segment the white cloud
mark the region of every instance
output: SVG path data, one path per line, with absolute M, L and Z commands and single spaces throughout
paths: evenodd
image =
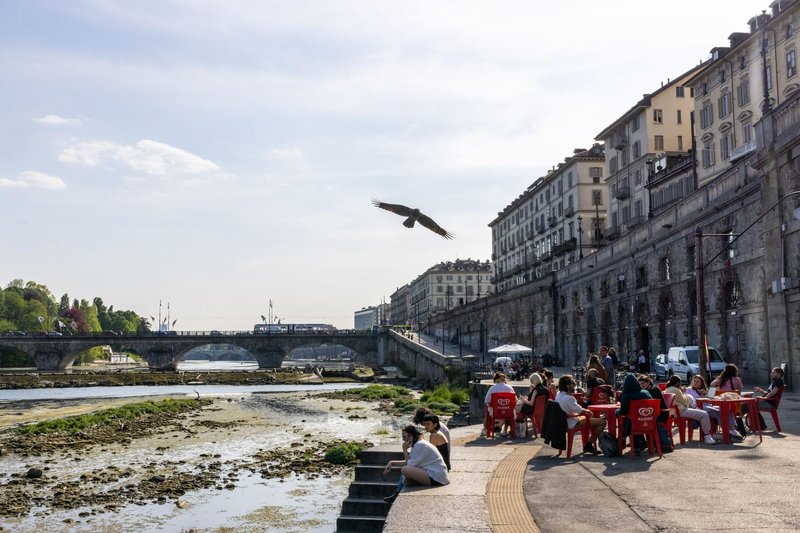
M 17 179 L 0 178 L 0 188 L 29 188 L 52 189 L 63 189 L 68 188 L 66 184 L 60 177 L 52 176 L 36 171 L 26 171 L 19 174 Z
M 38 122 L 42 124 L 55 125 L 63 125 L 68 124 L 75 125 L 79 125 L 83 122 L 81 118 L 72 118 L 62 117 L 58 115 L 49 114 L 44 116 L 37 119 L 37 123 Z
M 199 174 L 219 170 L 219 166 L 213 162 L 184 150 L 162 143 L 150 140 L 141 140 L 134 146 L 125 146 L 106 141 L 100 141 L 81 143 L 65 149 L 61 153 L 58 158 L 62 162 L 81 164 L 89 166 L 120 164 L 149 175 L 158 176 L 165 176 L 169 174 Z

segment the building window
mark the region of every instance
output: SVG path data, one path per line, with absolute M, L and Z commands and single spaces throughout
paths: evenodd
M 677 147 L 678 151 L 683 151 L 683 140 L 681 135 L 677 136 Z
M 720 71 L 719 75 L 720 79 L 720 83 L 724 83 L 725 82 L 727 78 L 726 69 L 722 68 Z
M 590 167 L 590 175 L 592 179 L 593 183 L 600 183 L 600 180 L 602 176 L 602 167 Z
M 607 298 L 609 295 L 608 285 L 608 281 L 604 279 L 600 281 L 600 297 L 603 298 Z
M 572 188 L 573 184 L 573 173 L 570 171 L 567 176 L 567 186 L 568 188 Z
M 701 90 L 701 94 L 705 96 L 706 95 L 708 94 L 708 86 L 707 82 L 704 82 L 702 85 Z
M 634 142 L 633 147 L 633 158 L 635 159 L 641 156 L 641 147 L 640 140 L 639 142 L 638 140 Z
M 721 160 L 726 160 L 729 158 L 731 146 L 731 140 L 730 133 L 724 133 L 720 140 L 720 151 L 721 149 L 720 156 Z
M 710 127 L 713 123 L 713 107 L 711 103 L 706 103 L 703 107 L 701 111 L 701 127 L 706 128 Z
M 682 86 L 676 86 L 676 97 L 681 98 L 685 97 L 684 96 L 684 87 Z
M 715 146 L 713 142 L 709 142 L 704 144 L 702 151 L 702 163 L 704 167 L 709 167 L 715 165 Z
M 743 141 L 745 144 L 751 142 L 752 138 L 752 124 L 748 121 L 742 123 L 742 131 Z
M 618 160 L 617 156 L 613 156 L 610 160 L 609 164 L 610 172 L 614 173 L 617 171 L 618 167 Z
M 639 130 L 639 117 L 638 115 L 631 119 L 631 128 L 634 132 Z
M 656 135 L 654 138 L 654 144 L 655 150 L 664 150 L 664 137 L 661 135 Z
M 624 273 L 617 276 L 617 293 L 624 293 L 626 290 L 626 285 Z
M 790 21 L 786 26 L 786 38 L 789 39 L 793 36 L 794 31 L 793 29 L 793 25 Z
M 730 106 L 730 93 L 724 93 L 718 100 L 718 106 L 719 118 L 723 118 L 730 114 L 731 111 Z
M 640 185 L 642 181 L 642 174 L 640 169 L 636 169 L 634 172 L 634 184 L 636 185 Z
M 737 86 L 737 97 L 739 106 L 741 107 L 749 103 L 750 99 L 749 92 L 749 80 L 745 79 Z
M 695 266 L 695 246 L 688 246 L 686 249 L 686 263 L 685 268 L 686 272 L 694 272 L 696 267 Z
M 636 272 L 636 288 L 642 288 L 648 286 L 648 281 L 647 270 L 645 266 L 638 266 Z
M 663 257 L 659 259 L 659 281 L 669 281 L 671 278 L 671 273 L 670 262 L 669 257 Z
M 663 123 L 663 113 L 661 109 L 654 109 L 653 112 L 653 119 L 654 123 L 658 123 L 659 124 Z
M 682 112 L 681 110 L 677 110 L 676 116 L 677 124 L 682 124 Z
M 746 56 L 741 56 L 739 60 L 740 68 L 740 70 L 745 70 L 747 67 L 747 60 Z
M 786 64 L 787 78 L 791 78 L 797 74 L 796 50 L 790 50 L 786 55 Z
M 592 193 L 592 205 L 596 205 L 598 206 L 603 205 L 602 202 L 602 191 L 600 190 L 593 190 Z

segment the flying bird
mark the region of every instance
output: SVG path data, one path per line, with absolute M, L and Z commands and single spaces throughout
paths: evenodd
M 373 198 L 372 202 L 374 206 L 394 213 L 408 218 L 403 223 L 403 225 L 412 229 L 417 221 L 426 228 L 442 236 L 447 239 L 451 239 L 455 236 L 438 225 L 434 220 L 420 212 L 418 208 L 412 208 L 399 204 L 394 204 L 384 203 Z

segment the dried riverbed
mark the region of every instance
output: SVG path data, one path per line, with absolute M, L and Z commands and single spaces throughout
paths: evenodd
M 205 398 L 197 410 L 176 414 L 158 414 L 135 422 L 69 435 L 62 434 L 45 437 L 20 437 L 13 427 L 19 423 L 94 410 L 133 401 L 81 401 L 55 407 L 49 402 L 13 402 L 0 407 L 0 531 L 185 531 L 331 531 L 352 475 L 352 467 L 332 465 L 323 460 L 326 449 L 340 440 L 373 444 L 396 440 L 397 430 L 406 420 L 380 412 L 375 404 L 318 397 L 318 393 L 281 393 Z

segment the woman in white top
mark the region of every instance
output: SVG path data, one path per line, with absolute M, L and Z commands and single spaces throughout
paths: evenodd
M 705 435 L 704 440 L 705 444 L 712 445 L 717 443 L 710 434 L 711 428 L 709 413 L 701 409 L 697 409 L 694 397 L 686 393 L 684 388 L 681 384 L 681 380 L 679 376 L 673 375 L 668 381 L 666 390 L 663 393 L 670 393 L 674 394 L 673 405 L 676 406 L 681 417 L 688 418 L 699 422 L 702 431 Z
M 392 467 L 401 467 L 401 478 L 396 490 L 392 495 L 383 499 L 388 503 L 392 503 L 405 486 L 405 480 L 409 479 L 421 485 L 446 485 L 450 483 L 447 467 L 440 453 L 434 445 L 422 439 L 420 431 L 412 424 L 403 429 L 403 441 L 402 448 L 406 460 L 389 460 L 383 474 L 387 475 Z

